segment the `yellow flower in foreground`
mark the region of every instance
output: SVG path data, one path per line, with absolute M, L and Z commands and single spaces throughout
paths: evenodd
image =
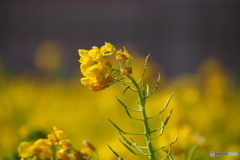
M 105 45 L 100 48 L 100 52 L 104 55 L 110 55 L 115 54 L 116 50 L 114 46 L 110 43 L 105 42 Z
M 132 74 L 132 70 L 130 62 L 131 57 L 129 53 L 125 50 L 125 47 L 123 52 L 120 50 L 116 52 L 116 50 L 114 46 L 110 43 L 104 43 L 106 44 L 99 48 L 97 47 L 92 47 L 92 49 L 88 50 L 80 49 L 78 50 L 80 58 L 79 62 L 81 63 L 80 68 L 81 72 L 85 77 L 80 80 L 82 84 L 86 86 L 90 89 L 94 91 L 99 91 L 104 89 L 108 87 L 116 81 L 118 80 L 116 78 L 119 74 L 126 75 Z M 110 56 L 111 55 L 115 55 L 117 61 L 125 63 L 126 68 L 125 66 L 124 70 L 119 62 L 121 68 L 117 68 L 113 67 L 111 61 L 105 57 Z
M 84 85 L 90 87 L 88 88 L 94 91 L 97 91 L 102 90 L 109 86 L 114 80 L 114 78 L 112 77 L 107 77 L 105 78 L 104 76 L 100 75 L 97 77 L 85 77 L 81 79 L 81 83 Z
M 93 60 L 94 61 L 99 61 L 97 60 L 103 57 L 103 55 L 100 51 L 98 47 L 94 46 L 94 48 L 93 46 L 91 50 L 89 50 L 88 54 L 89 58 Z
M 112 68 L 111 62 L 106 59 L 102 58 L 97 62 L 93 62 L 89 61 L 87 63 L 83 63 L 80 68 L 83 75 L 86 76 L 97 76 L 104 72 L 106 72 Z
M 80 61 L 82 63 L 84 63 L 89 59 L 93 61 L 97 61 L 98 59 L 103 57 L 103 55 L 100 51 L 98 47 L 92 47 L 92 49 L 90 50 L 79 49 L 78 52 L 79 52 L 79 56 L 81 56 Z

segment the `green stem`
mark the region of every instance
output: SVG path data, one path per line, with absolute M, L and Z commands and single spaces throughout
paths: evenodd
M 136 88 L 139 101 L 140 106 L 139 110 L 140 109 L 142 115 L 144 130 L 145 139 L 147 144 L 148 149 L 151 159 L 151 160 L 155 160 L 154 150 L 151 140 L 151 132 L 148 124 L 148 120 L 145 108 L 145 98 L 142 91 L 141 90 L 138 84 L 135 80 L 131 75 L 127 75 L 127 76 L 131 81 Z
M 187 160 L 191 160 L 193 156 L 193 154 L 198 145 L 196 145 L 198 144 L 194 145 L 191 149 L 189 154 Z

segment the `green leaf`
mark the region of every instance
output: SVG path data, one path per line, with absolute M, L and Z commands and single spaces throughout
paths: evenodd
M 117 155 L 117 151 L 116 153 L 108 144 L 108 146 L 112 152 L 113 152 L 116 157 L 118 157 L 119 160 L 124 160 L 118 153 Z
M 123 107 L 133 111 L 140 112 L 142 111 L 131 108 L 127 106 L 119 99 L 115 96 L 115 97 L 117 100 Z
M 173 109 L 172 109 L 164 122 L 164 126 L 166 126 L 171 116 Z
M 165 105 L 161 111 L 154 115 L 147 118 L 149 119 L 153 118 L 157 116 L 166 110 L 166 108 L 167 108 L 170 101 L 174 94 L 174 91 L 168 99 Z
M 110 122 L 110 124 L 111 122 L 113 126 L 117 129 L 119 130 L 117 131 L 120 131 L 122 133 L 132 135 L 146 135 L 143 133 L 132 133 L 126 132 L 121 129 L 114 123 L 108 118 L 108 119 Z

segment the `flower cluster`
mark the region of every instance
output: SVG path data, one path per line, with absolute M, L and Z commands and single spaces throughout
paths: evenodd
M 116 77 L 120 74 L 125 75 L 132 74 L 132 69 L 130 61 L 131 57 L 131 55 L 127 52 L 125 48 L 124 47 L 124 51 L 119 50 L 117 51 L 114 46 L 110 43 L 106 43 L 101 48 L 95 46 L 91 48 L 93 49 L 88 50 L 80 49 L 78 50 L 80 58 L 79 62 L 81 63 L 80 68 L 80 69 L 82 73 L 85 77 L 81 79 L 81 83 L 86 86 L 88 86 L 90 90 L 97 91 L 102 90 L 114 83 L 116 81 Z M 120 66 L 120 68 L 115 68 L 112 63 L 109 59 L 105 58 L 112 55 L 116 55 L 116 61 L 118 61 Z M 121 63 L 125 63 L 126 67 L 122 68 L 122 67 Z
M 85 140 L 83 144 L 87 146 L 86 147 L 85 149 L 80 151 L 76 150 L 72 147 L 72 144 L 69 139 L 66 139 L 66 136 L 62 130 L 56 127 L 53 127 L 53 133 L 48 134 L 46 139 L 38 139 L 37 141 L 33 142 L 26 142 L 26 141 L 21 143 L 18 148 L 19 155 L 21 158 L 21 160 L 56 160 L 54 159 L 61 160 L 84 160 L 88 159 L 90 155 L 89 156 L 90 151 L 95 151 L 95 149 L 91 144 L 86 141 Z

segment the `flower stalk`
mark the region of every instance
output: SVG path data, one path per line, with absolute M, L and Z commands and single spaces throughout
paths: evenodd
M 157 89 L 159 85 L 160 81 L 160 74 L 158 77 L 156 85 L 152 91 L 149 91 L 149 87 L 144 81 L 144 77 L 146 72 L 147 66 L 147 62 L 149 55 L 145 58 L 145 65 L 142 76 L 141 76 L 139 81 L 135 80 L 132 75 L 133 72 L 131 62 L 132 57 L 128 52 L 125 47 L 123 51 L 119 50 L 117 51 L 114 46 L 110 43 L 104 43 L 106 44 L 99 49 L 98 47 L 94 47 L 90 50 L 79 50 L 80 59 L 79 62 L 81 63 L 80 68 L 82 73 L 85 77 L 81 79 L 82 84 L 86 86 L 90 89 L 94 91 L 99 91 L 105 89 L 110 86 L 117 82 L 121 82 L 125 85 L 130 82 L 134 87 L 127 85 L 126 89 L 122 92 L 125 93 L 129 89 L 136 92 L 138 100 L 138 109 L 135 109 L 126 105 L 119 99 L 115 96 L 117 100 L 124 108 L 129 118 L 134 120 L 141 121 L 143 125 L 143 132 L 137 133 L 126 132 L 117 125 L 112 120 L 108 119 L 111 124 L 118 130 L 121 137 L 120 141 L 123 145 L 128 150 L 135 155 L 148 157 L 151 160 L 155 160 L 159 158 L 154 153 L 161 150 L 167 155 L 163 157 L 163 159 L 167 158 L 172 159 L 171 154 L 171 145 L 177 141 L 177 135 L 174 141 L 162 147 L 155 149 L 152 141 L 162 135 L 167 124 L 172 114 L 172 109 L 166 119 L 161 118 L 163 124 L 158 128 L 152 131 L 149 125 L 149 120 L 155 117 L 160 115 L 164 111 L 165 111 L 171 99 L 173 94 L 171 95 L 166 104 L 161 111 L 152 116 L 148 116 L 146 112 L 146 104 L 149 98 Z M 139 146 L 131 137 L 129 141 L 124 135 L 137 135 L 145 137 L 146 146 Z M 116 59 L 119 63 L 119 67 L 114 67 L 110 61 L 105 57 L 115 55 Z M 130 114 L 129 110 L 132 111 L 137 112 L 141 114 L 141 118 L 135 118 Z M 110 150 L 121 160 L 124 160 L 114 149 L 109 146 Z M 156 136 L 152 137 L 152 134 L 156 132 L 161 132 Z M 135 153 L 134 149 L 139 150 Z M 126 78 L 130 81 L 125 81 Z M 169 151 L 166 150 L 168 147 Z
M 132 83 L 135 87 L 137 92 L 138 99 L 140 106 L 139 104 L 139 109 L 140 109 L 143 121 L 144 130 L 145 138 L 149 154 L 150 154 L 151 160 L 155 160 L 154 150 L 151 139 L 151 132 L 149 127 L 148 120 L 145 107 L 145 101 L 146 103 L 145 98 L 146 98 L 145 95 L 145 91 L 141 92 L 141 90 L 138 84 L 135 80 L 131 75 L 127 75 L 127 79 L 128 77 Z M 143 84 L 144 86 L 144 83 Z

